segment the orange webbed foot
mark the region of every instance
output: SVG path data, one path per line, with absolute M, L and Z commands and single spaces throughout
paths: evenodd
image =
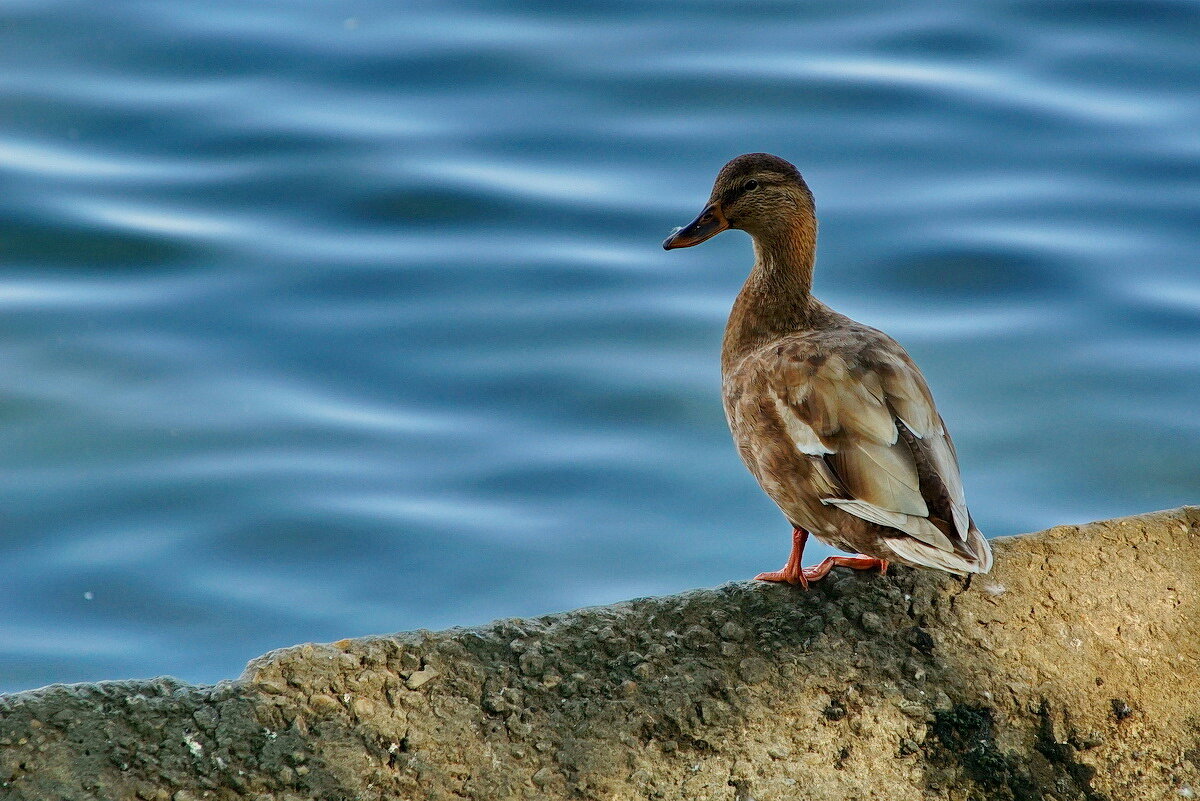
M 785 582 L 793 585 L 798 584 L 807 589 L 810 579 L 807 577 L 803 568 L 797 571 L 791 571 L 786 568 L 778 571 L 764 572 L 754 576 L 755 580 L 771 582 Z
M 810 580 L 802 566 L 802 559 L 804 547 L 808 537 L 808 532 L 800 528 L 794 528 L 792 549 L 787 563 L 782 570 L 761 573 L 756 576 L 755 580 L 774 582 L 785 582 L 793 585 L 798 584 L 807 589 Z
M 807 582 L 817 581 L 827 576 L 834 566 L 849 567 L 856 570 L 868 570 L 878 567 L 881 574 L 886 574 L 889 565 L 888 561 L 862 555 L 853 556 L 834 556 L 828 557 L 814 567 L 802 568 Z
M 800 527 L 793 530 L 793 547 L 787 563 L 781 570 L 761 573 L 755 576 L 755 580 L 787 583 L 808 588 L 810 583 L 820 580 L 829 574 L 833 567 L 841 566 L 859 570 L 879 569 L 881 574 L 886 574 L 889 563 L 885 560 L 863 555 L 828 557 L 814 567 L 804 568 L 802 564 L 803 551 L 809 533 Z

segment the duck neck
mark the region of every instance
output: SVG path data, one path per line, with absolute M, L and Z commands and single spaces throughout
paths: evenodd
M 785 334 L 810 329 L 815 326 L 826 309 L 811 293 L 816 241 L 816 223 L 811 218 L 807 224 L 799 223 L 778 231 L 751 231 L 756 259 L 750 274 L 735 301 L 724 336 L 722 359 L 723 370 L 728 371 L 746 355 L 766 343 Z

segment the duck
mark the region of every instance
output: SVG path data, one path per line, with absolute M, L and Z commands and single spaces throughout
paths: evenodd
M 885 572 L 892 563 L 944 571 L 960 576 L 989 572 L 994 557 L 967 508 L 956 450 L 922 373 L 903 347 L 886 334 L 831 309 L 812 295 L 818 224 L 814 196 L 798 169 L 785 159 L 763 152 L 736 156 L 718 172 L 709 200 L 697 217 L 663 241 L 664 250 L 693 247 L 729 229 L 746 231 L 753 241 L 754 265 L 733 304 L 723 336 L 721 358 L 722 398 L 728 424 L 741 459 L 792 527 L 792 549 L 783 569 L 757 574 L 757 580 L 807 586 L 838 567 Z M 834 555 L 811 567 L 802 566 L 803 552 L 809 536 L 854 555 Z

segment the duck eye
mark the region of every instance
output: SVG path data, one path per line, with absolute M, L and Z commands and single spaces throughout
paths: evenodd
M 756 189 L 759 185 L 758 181 L 754 179 L 750 179 L 744 183 L 743 188 L 746 191 L 750 191 Z

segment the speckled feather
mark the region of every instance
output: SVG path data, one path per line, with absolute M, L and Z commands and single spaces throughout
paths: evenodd
M 986 572 L 991 553 L 967 512 L 956 456 L 922 374 L 900 346 L 884 334 L 844 318 L 819 328 L 784 336 L 747 355 L 724 378 L 724 401 L 730 427 L 744 462 L 790 522 L 833 546 L 892 561 L 935 567 L 957 573 Z

